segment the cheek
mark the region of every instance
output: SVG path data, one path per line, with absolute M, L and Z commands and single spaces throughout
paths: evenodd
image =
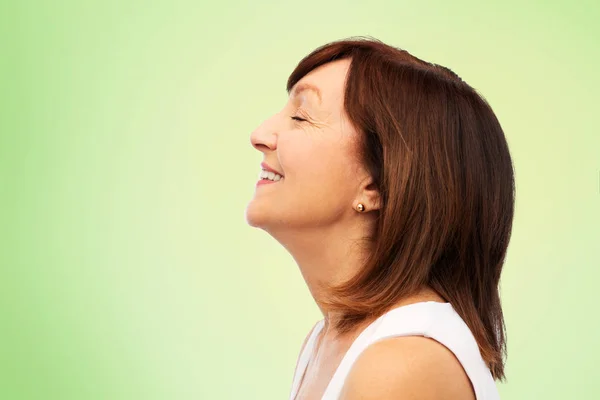
M 331 141 L 319 140 L 310 140 L 303 138 L 305 140 L 298 140 L 288 139 L 280 142 L 279 151 L 279 159 L 289 184 L 289 189 L 293 187 L 294 195 L 304 198 L 309 197 L 317 199 L 321 202 L 347 202 L 349 197 L 353 195 L 356 187 L 356 161 L 349 152 L 347 145 L 340 140 Z

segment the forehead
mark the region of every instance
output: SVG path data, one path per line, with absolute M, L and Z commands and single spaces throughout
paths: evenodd
M 350 60 L 345 59 L 343 60 L 337 60 L 323 65 L 313 70 L 306 75 L 295 85 L 290 94 L 292 98 L 300 97 L 306 94 L 313 96 L 322 104 L 329 104 L 337 101 L 343 98 L 346 77 L 350 66 Z

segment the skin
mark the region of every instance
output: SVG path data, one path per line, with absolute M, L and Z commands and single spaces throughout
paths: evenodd
M 351 61 L 346 59 L 328 63 L 310 72 L 296 84 L 283 108 L 264 122 L 251 133 L 251 145 L 263 154 L 263 161 L 284 176 L 279 182 L 257 186 L 253 197 L 245 210 L 248 224 L 265 230 L 286 248 L 297 263 L 311 293 L 324 317 L 324 326 L 317 340 L 313 355 L 301 383 L 297 399 L 320 399 L 342 358 L 354 340 L 375 318 L 366 321 L 351 332 L 342 335 L 333 328 L 339 316 L 324 305 L 323 300 L 328 298 L 326 284 L 339 283 L 354 275 L 361 267 L 369 249 L 358 240 L 373 232 L 376 211 L 379 207 L 379 194 L 372 184 L 373 180 L 360 161 L 357 150 L 359 134 L 350 122 L 343 106 L 345 81 Z M 420 337 L 399 337 L 384 340 L 368 347 L 355 362 L 345 383 L 341 399 L 473 399 L 469 381 L 461 366 L 448 349 L 431 339 Z M 390 308 L 422 301 L 446 301 L 427 286 L 418 293 L 393 304 Z M 358 203 L 365 205 L 365 211 L 360 213 L 355 210 Z M 412 360 L 409 364 L 397 362 L 401 359 Z

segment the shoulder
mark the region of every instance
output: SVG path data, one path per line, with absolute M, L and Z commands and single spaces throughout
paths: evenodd
M 421 336 L 406 336 L 389 338 L 380 340 L 367 347 L 354 363 L 347 377 L 340 396 L 341 400 L 397 399 L 408 400 L 444 400 L 448 399 L 461 400 L 474 400 L 475 396 L 469 378 L 458 360 L 448 348 L 435 340 Z

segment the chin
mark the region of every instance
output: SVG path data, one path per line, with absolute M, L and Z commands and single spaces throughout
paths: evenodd
M 263 228 L 267 223 L 268 213 L 261 209 L 251 202 L 247 207 L 245 213 L 245 218 L 247 223 L 252 227 Z

